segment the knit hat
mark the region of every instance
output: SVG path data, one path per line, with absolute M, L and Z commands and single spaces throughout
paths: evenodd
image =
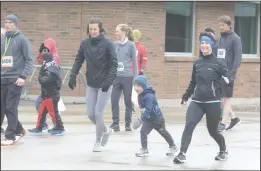
M 16 26 L 18 22 L 18 19 L 15 15 L 11 14 L 7 16 L 6 16 L 5 20 L 9 20 L 12 21 Z
M 215 31 L 210 27 L 206 27 L 204 31 L 206 32 L 210 32 L 214 34 L 215 36 Z
M 133 29 L 133 36 L 138 39 L 142 38 L 141 37 L 141 32 L 139 30 L 135 29 L 134 31 Z
M 141 86 L 145 89 L 150 88 L 152 87 L 150 83 L 149 83 L 147 78 L 145 78 L 147 77 L 143 75 L 139 75 L 139 77 L 138 75 L 134 81 L 134 84 L 137 84 Z
M 53 61 L 53 57 L 52 53 L 48 52 L 46 53 L 44 53 L 43 56 L 43 61 L 49 62 Z

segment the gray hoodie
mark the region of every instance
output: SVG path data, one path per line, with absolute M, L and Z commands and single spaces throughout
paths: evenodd
M 232 77 L 233 80 L 234 78 L 235 80 L 237 71 L 241 63 L 242 59 L 242 49 L 241 40 L 239 36 L 234 32 L 232 31 L 228 31 L 230 32 L 221 33 L 221 35 L 217 42 L 217 58 L 223 58 L 225 61 L 229 71 Z
M 115 42 L 115 45 L 118 62 L 117 76 L 128 77 L 134 76 L 135 78 L 138 74 L 138 65 L 136 55 L 136 48 L 134 43 L 126 39 L 127 40 L 123 43 L 122 44 L 118 41 Z M 134 66 L 134 70 L 133 68 Z
M 13 82 L 17 80 L 19 77 L 25 79 L 32 74 L 34 67 L 34 61 L 33 59 L 31 45 L 27 37 L 24 36 L 18 29 L 14 29 L 14 30 L 10 32 L 6 32 L 5 36 L 1 36 L 1 84 L 5 84 L 9 82 Z

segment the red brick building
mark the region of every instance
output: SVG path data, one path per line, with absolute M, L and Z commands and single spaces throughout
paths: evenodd
M 176 98 L 180 97 L 186 88 L 190 79 L 193 60 L 197 57 L 199 49 L 198 37 L 200 32 L 207 26 L 212 26 L 219 35 L 217 18 L 222 15 L 229 15 L 233 20 L 234 29 L 242 39 L 244 58 L 238 73 L 235 90 L 235 97 L 260 97 L 260 3 L 226 2 L 1 2 L 1 24 L 3 28 L 5 15 L 13 13 L 19 17 L 18 26 L 26 36 L 28 36 L 32 44 L 33 54 L 36 56 L 39 47 L 44 38 L 51 37 L 56 39 L 62 66 L 71 66 L 74 61 L 75 55 L 81 41 L 86 35 L 86 29 L 87 19 L 94 16 L 102 18 L 109 38 L 114 39 L 114 34 L 116 25 L 122 23 L 127 23 L 134 28 L 140 29 L 142 33 L 142 40 L 148 49 L 149 54 L 148 68 L 147 66 L 146 73 L 154 87 L 158 93 L 159 98 Z M 63 91 L 63 95 L 74 95 L 85 96 L 85 90 L 83 82 L 79 81 L 77 88 L 74 92 L 70 91 L 66 88 Z M 38 85 L 33 85 L 30 90 L 30 94 L 36 94 Z M 85 73 L 85 64 L 82 70 Z

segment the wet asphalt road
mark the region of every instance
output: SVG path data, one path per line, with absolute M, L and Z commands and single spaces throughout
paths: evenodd
M 72 169 L 77 170 L 96 170 L 100 169 L 113 170 L 134 170 L 138 169 L 143 170 L 158 170 L 162 169 L 167 170 L 180 169 L 184 170 L 193 169 L 201 169 L 216 170 L 221 169 L 260 170 L 260 122 L 248 122 L 242 124 L 233 131 L 228 131 L 223 133 L 226 139 L 228 149 L 230 153 L 230 158 L 226 161 L 220 162 L 213 160 L 218 151 L 218 147 L 208 134 L 205 124 L 200 124 L 196 129 L 189 149 L 187 155 L 187 163 L 180 165 L 173 164 L 173 157 L 169 157 L 164 154 L 168 151 L 168 146 L 164 140 L 153 130 L 149 136 L 149 149 L 151 153 L 149 157 L 145 158 L 137 158 L 134 154 L 139 151 L 140 146 L 139 135 L 139 131 L 114 133 L 111 137 L 107 145 L 101 153 L 93 153 L 92 150 L 95 137 L 95 129 L 93 125 L 66 125 L 66 135 L 58 137 L 51 136 L 46 133 L 42 136 L 37 137 L 29 135 L 25 136 L 20 142 L 13 146 L 1 147 L 1 170 L 17 169 L 21 170 L 28 169 L 63 169 L 68 170 Z M 170 124 L 166 127 L 171 133 L 177 145 L 179 146 L 184 124 Z M 23 125 L 27 128 L 33 127 L 33 125 Z

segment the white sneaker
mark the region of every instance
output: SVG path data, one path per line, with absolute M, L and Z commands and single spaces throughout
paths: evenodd
M 93 150 L 93 152 L 102 152 L 102 148 L 101 143 L 95 143 Z
M 107 132 L 104 132 L 101 140 L 101 146 L 105 146 L 107 143 L 111 134 L 114 132 L 112 128 L 108 127 L 110 128 L 107 128 Z
M 1 141 L 1 145 L 6 146 L 12 145 L 16 143 L 14 142 L 16 141 L 5 139 Z

